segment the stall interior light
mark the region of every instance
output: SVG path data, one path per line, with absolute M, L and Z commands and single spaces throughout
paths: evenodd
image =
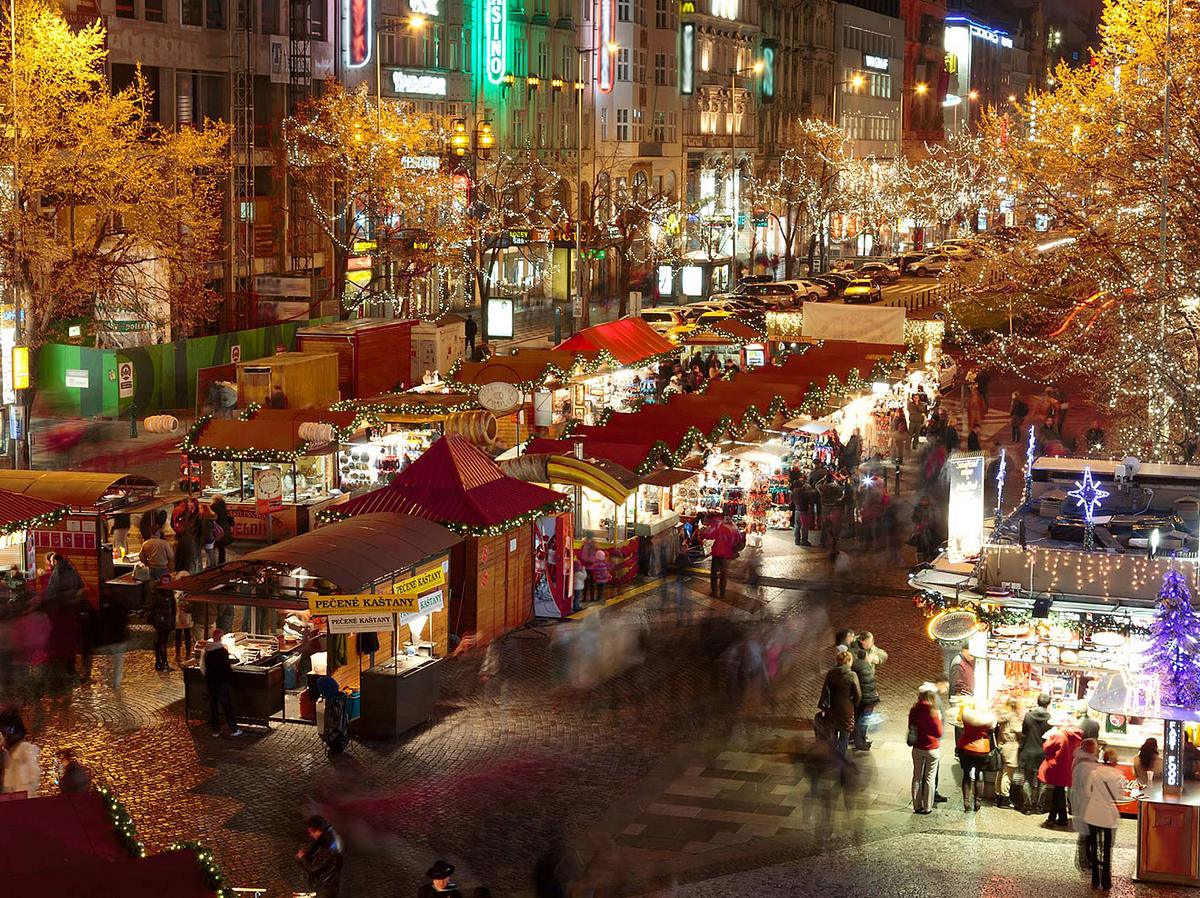
M 882 381 L 876 381 L 872 383 L 872 390 L 875 396 L 880 396 L 886 395 L 890 388 L 889 383 Z

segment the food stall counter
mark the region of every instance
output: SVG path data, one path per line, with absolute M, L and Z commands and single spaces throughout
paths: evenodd
M 440 659 L 423 656 L 400 655 L 391 658 L 363 672 L 361 679 L 362 713 L 355 723 L 356 731 L 363 735 L 394 738 L 431 718 L 440 690 Z
M 1193 886 L 1200 886 L 1200 790 L 1186 788 L 1180 795 L 1163 795 L 1162 782 L 1155 782 L 1148 787 L 1138 800 L 1138 824 L 1135 880 Z
M 278 637 L 241 633 L 227 634 L 223 641 L 233 657 L 231 695 L 234 709 L 238 719 L 264 724 L 284 711 L 284 665 L 286 657 L 301 649 L 301 641 L 285 638 L 281 649 Z M 200 647 L 196 657 L 184 666 L 185 706 L 187 717 L 206 719 L 209 713 L 209 696 L 198 658 Z

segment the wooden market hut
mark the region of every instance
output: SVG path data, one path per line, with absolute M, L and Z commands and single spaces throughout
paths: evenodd
M 459 436 L 443 437 L 387 486 L 330 510 L 329 516 L 336 518 L 378 512 L 402 512 L 440 523 L 462 534 L 465 541 L 451 550 L 450 631 L 459 638 L 484 644 L 529 621 L 535 615 L 535 592 L 538 616 L 562 616 L 570 604 L 570 571 L 574 561 L 568 498 L 559 492 L 509 477 L 474 445 Z

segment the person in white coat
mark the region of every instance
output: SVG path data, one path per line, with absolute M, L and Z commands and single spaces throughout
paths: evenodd
M 1089 828 L 1089 838 L 1092 861 L 1092 889 L 1106 891 L 1112 888 L 1111 865 L 1111 854 L 1114 835 L 1120 820 L 1119 805 L 1124 799 L 1124 775 L 1114 766 L 1117 759 L 1113 749 L 1106 749 L 1102 756 L 1102 762 L 1087 774 L 1087 789 L 1083 817 Z
M 23 724 L 18 719 L 15 725 L 7 728 L 4 737 L 6 753 L 2 792 L 7 793 L 24 793 L 29 799 L 38 797 L 41 781 L 40 758 L 40 748 L 26 739 L 26 732 Z
M 1093 862 L 1089 826 L 1084 820 L 1089 780 L 1093 771 L 1100 766 L 1098 739 L 1088 738 L 1082 741 L 1073 758 L 1070 798 L 1074 827 L 1078 836 L 1076 862 L 1079 869 L 1085 872 L 1092 870 Z

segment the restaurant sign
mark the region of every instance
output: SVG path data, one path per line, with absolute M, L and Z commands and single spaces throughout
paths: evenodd
M 388 614 L 417 615 L 439 610 L 443 607 L 443 592 L 439 589 L 424 595 L 408 594 L 310 595 L 308 599 L 310 613 L 323 616 L 355 616 Z

